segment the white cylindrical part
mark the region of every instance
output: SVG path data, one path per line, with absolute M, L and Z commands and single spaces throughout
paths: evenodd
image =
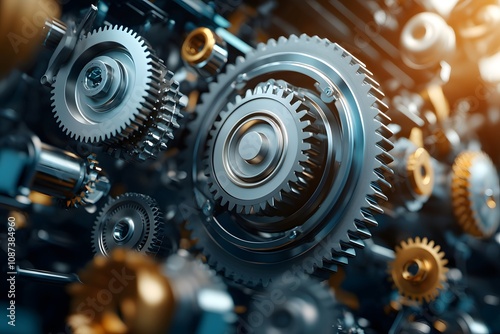
M 440 62 L 447 59 L 450 54 L 455 50 L 456 44 L 455 34 L 453 30 L 445 21 L 442 17 L 434 13 L 426 12 L 416 15 L 408 21 L 402 31 L 400 39 L 400 44 L 403 61 L 409 66 L 415 69 L 425 69 L 436 65 Z

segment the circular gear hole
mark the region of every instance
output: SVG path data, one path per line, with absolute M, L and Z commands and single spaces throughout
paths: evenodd
M 116 222 L 113 228 L 113 237 L 114 241 L 118 244 L 123 244 L 128 241 L 132 237 L 134 230 L 134 224 L 133 220 L 127 217 L 125 217 Z
M 427 275 L 427 270 L 426 266 L 424 262 L 418 259 L 413 259 L 415 260 L 409 260 L 409 261 L 405 263 L 402 274 L 404 279 L 410 281 L 416 282 L 420 282 L 425 279 L 426 273 Z

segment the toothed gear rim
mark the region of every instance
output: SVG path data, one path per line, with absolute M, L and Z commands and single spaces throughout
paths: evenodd
M 433 240 L 429 240 L 425 237 L 423 238 L 417 237 L 414 239 L 410 238 L 406 241 L 402 241 L 395 249 L 395 259 L 389 265 L 392 280 L 402 296 L 415 300 L 420 303 L 424 301 L 429 302 L 436 298 L 439 294 L 440 290 L 444 289 L 444 284 L 446 281 L 446 274 L 449 270 L 446 266 L 448 262 L 439 245 L 436 245 Z M 410 265 L 417 265 L 418 271 L 410 271 Z M 427 268 L 426 271 L 420 269 Z
M 387 166 L 393 159 L 387 152 L 393 147 L 388 139 L 392 134 L 386 126 L 390 120 L 385 114 L 386 107 L 380 100 L 383 96 L 365 66 L 339 46 L 324 39 L 303 35 L 269 41 L 246 55 L 246 59 L 239 57 L 234 65 L 228 65 L 227 72 L 218 76 L 217 81 L 209 86 L 209 92 L 202 97 L 202 103 L 197 110 L 197 118 L 189 124 L 190 134 L 187 140 L 188 147 L 182 156 L 180 168 L 189 173 L 187 189 L 194 189 L 194 194 L 188 195 L 184 207 L 193 237 L 206 256 L 209 264 L 226 277 L 250 286 L 267 285 L 271 279 L 288 271 L 303 271 L 326 278 L 349 258 L 355 256 L 355 248 L 363 248 L 362 239 L 371 237 L 367 227 L 377 225 L 374 214 L 383 212 L 377 204 L 378 199 L 387 200 L 381 189 L 381 184 L 390 187 L 381 175 L 392 172 Z M 309 82 L 308 90 L 300 89 L 310 109 L 319 121 L 326 125 L 321 153 L 324 157 L 323 171 L 316 175 L 318 186 L 301 207 L 283 217 L 231 214 L 213 202 L 204 173 L 203 154 L 208 141 L 208 132 L 228 103 L 258 83 L 268 80 L 271 75 L 277 80 L 282 73 L 296 74 L 299 80 L 286 79 L 291 86 L 300 87 Z M 262 233 L 277 223 L 291 226 L 289 230 L 276 233 Z M 315 81 L 323 92 L 320 97 L 315 91 L 311 81 Z M 298 220 L 302 225 L 295 228 Z
M 128 156 L 142 161 L 165 149 L 169 140 L 173 138 L 173 129 L 178 127 L 176 120 L 182 105 L 179 101 L 181 95 L 178 90 L 178 83 L 172 80 L 173 75 L 157 57 L 146 41 L 131 30 L 120 26 L 106 26 L 93 31 L 78 42 L 70 59 L 58 72 L 52 93 L 53 106 L 55 118 L 65 133 L 76 140 L 93 143 L 103 143 L 111 146 L 110 150 L 124 157 Z
M 100 254 L 105 256 L 109 256 L 113 249 L 120 247 L 131 249 L 153 256 L 163 256 L 167 253 L 168 247 L 167 242 L 164 242 L 165 224 L 163 215 L 158 208 L 157 202 L 149 196 L 133 193 L 127 193 L 110 200 L 103 208 L 95 222 L 92 234 L 93 250 L 96 255 Z
M 305 333 L 328 334 L 336 333 L 339 321 L 341 317 L 340 313 L 336 308 L 336 304 L 334 296 L 329 288 L 311 279 L 302 279 L 301 282 L 295 281 L 291 284 L 282 284 L 282 282 L 276 282 L 269 286 L 264 292 L 263 296 L 258 296 L 254 298 L 254 303 L 250 304 L 248 323 L 249 327 L 257 333 L 266 334 L 296 334 Z M 281 295 L 282 302 L 276 305 L 270 313 L 263 314 L 264 320 L 259 322 L 253 326 L 252 320 L 262 320 L 257 315 L 261 315 L 262 305 L 260 299 L 264 301 L 274 300 L 276 295 Z M 310 311 L 304 313 L 304 308 Z
M 487 154 L 480 152 L 467 151 L 460 154 L 456 159 L 453 166 L 452 179 L 452 202 L 455 216 L 464 231 L 476 237 L 488 237 L 495 233 L 498 228 L 500 221 L 500 185 L 498 175 L 495 166 Z
M 207 154 L 207 169 L 210 191 L 221 205 L 240 213 L 253 213 L 264 212 L 270 215 L 286 212 L 305 199 L 310 180 L 318 167 L 313 155 L 319 150 L 315 144 L 320 139 L 314 138 L 316 130 L 312 125 L 314 117 L 291 90 L 281 87 L 271 81 L 246 92 L 244 97 L 236 96 L 235 103 L 229 103 L 214 125 L 208 145 Z

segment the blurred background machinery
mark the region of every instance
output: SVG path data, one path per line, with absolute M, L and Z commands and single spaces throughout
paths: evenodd
M 0 0 L 0 199 L 2 271 L 16 281 L 3 279 L 0 306 L 5 310 L 15 301 L 15 328 L 6 316 L 0 323 L 0 333 L 352 333 L 500 333 L 500 265 L 500 185 L 498 171 L 500 164 L 500 2 L 496 0 L 290 0 L 183 0 L 18 1 Z

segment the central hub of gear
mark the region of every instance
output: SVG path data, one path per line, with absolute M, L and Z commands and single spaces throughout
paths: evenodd
M 265 133 L 261 132 L 253 131 L 244 135 L 239 142 L 238 151 L 240 158 L 245 160 L 248 164 L 258 164 L 264 160 L 269 150 L 269 140 Z
M 255 183 L 265 181 L 276 169 L 279 164 L 284 148 L 283 132 L 279 121 L 272 113 L 262 112 L 257 112 L 248 116 L 227 138 L 226 142 L 220 143 L 227 148 L 224 166 L 226 172 L 231 181 L 243 187 L 250 187 Z M 231 123 L 226 123 L 227 128 L 231 126 Z
M 316 136 L 318 132 L 314 125 L 315 118 L 295 93 L 272 81 L 258 85 L 254 90 L 247 90 L 245 97 L 237 96 L 234 103 L 229 103 L 226 108 L 220 115 L 220 121 L 216 122 L 211 133 L 212 138 L 208 145 L 208 167 L 207 174 L 211 177 L 210 190 L 216 199 L 231 210 L 246 214 L 263 213 L 277 215 L 284 214 L 287 209 L 301 204 L 301 196 L 309 192 L 313 173 L 320 163 L 312 158 L 319 140 Z

